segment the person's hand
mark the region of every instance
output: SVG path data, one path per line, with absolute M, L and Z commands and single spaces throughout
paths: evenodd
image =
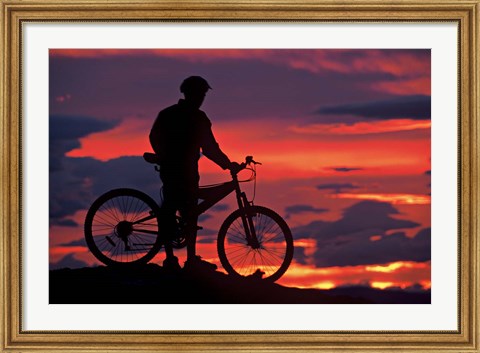
M 239 163 L 235 162 L 231 162 L 229 168 L 228 168 L 233 174 L 237 174 L 239 171 L 243 169 L 243 168 Z

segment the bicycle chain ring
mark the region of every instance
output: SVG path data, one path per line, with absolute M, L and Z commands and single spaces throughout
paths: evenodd
M 182 236 L 178 236 L 171 241 L 173 248 L 177 249 L 181 249 L 185 247 L 186 247 L 187 244 L 186 237 Z

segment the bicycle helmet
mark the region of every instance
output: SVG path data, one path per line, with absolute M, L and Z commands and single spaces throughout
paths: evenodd
M 181 93 L 185 93 L 199 91 L 205 92 L 212 88 L 210 86 L 208 83 L 205 79 L 199 76 L 190 76 L 183 81 L 180 87 L 180 91 Z

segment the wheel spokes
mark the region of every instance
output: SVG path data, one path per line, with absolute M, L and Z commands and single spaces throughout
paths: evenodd
M 256 236 L 259 244 L 259 248 L 254 248 L 248 244 L 245 233 L 241 217 L 237 217 L 232 223 L 226 232 L 224 244 L 225 254 L 232 268 L 240 275 L 247 276 L 259 270 L 265 273 L 266 278 L 276 273 L 282 266 L 287 255 L 287 244 L 285 239 L 285 235 L 278 223 L 270 217 L 261 213 L 257 213 L 251 217 Z
M 109 258 L 117 262 L 129 262 L 134 261 L 142 257 L 152 249 L 156 242 L 158 231 L 158 226 L 154 213 L 149 205 L 144 201 L 137 197 L 126 195 L 120 195 L 109 199 L 99 207 L 92 220 L 91 230 L 94 243 L 100 252 Z

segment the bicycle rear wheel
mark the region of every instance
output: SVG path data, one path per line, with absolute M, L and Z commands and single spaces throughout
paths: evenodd
M 242 211 L 239 209 L 235 211 L 226 219 L 222 225 L 218 236 L 217 247 L 219 257 L 223 267 L 229 274 L 243 276 L 248 276 L 253 274 L 258 270 L 264 272 L 264 279 L 274 282 L 280 278 L 287 270 L 292 260 L 294 248 L 292 234 L 286 222 L 275 212 L 267 208 L 260 206 L 250 206 L 250 215 L 257 238 L 259 246 L 256 248 L 248 243 L 246 237 L 242 219 Z
M 158 252 L 162 245 L 159 235 L 159 208 L 154 200 L 142 192 L 132 189 L 114 189 L 102 195 L 93 203 L 88 212 L 85 220 L 84 229 L 86 242 L 91 252 L 98 260 L 107 265 L 144 264 L 151 260 Z

